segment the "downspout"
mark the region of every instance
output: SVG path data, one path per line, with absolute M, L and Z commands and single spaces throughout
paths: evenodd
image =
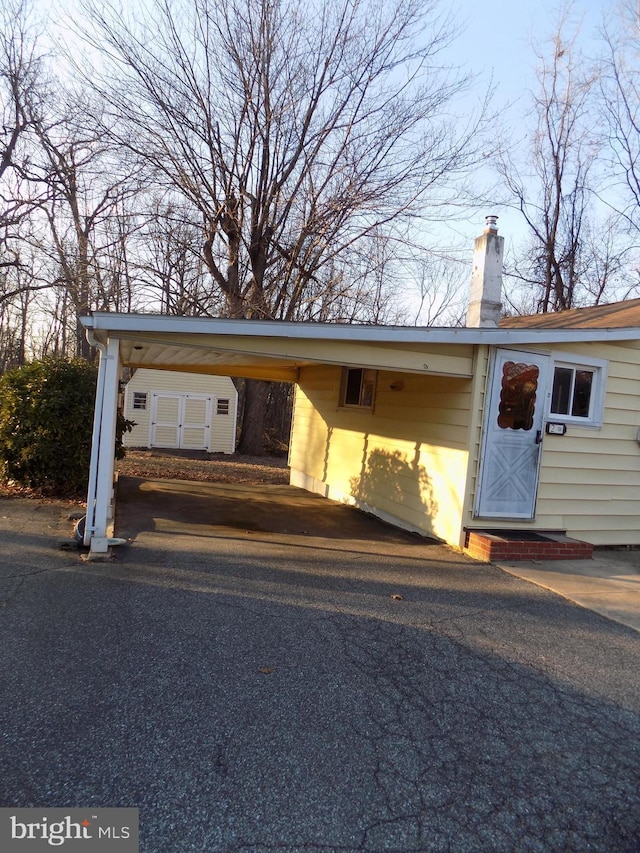
M 100 358 L 97 382 L 92 438 L 88 489 L 87 496 L 87 509 L 83 543 L 88 548 L 91 543 L 91 538 L 95 530 L 95 511 L 97 495 L 96 496 L 101 427 L 104 402 L 104 394 L 107 350 L 105 345 L 98 341 L 92 329 L 87 328 L 86 337 L 90 345 L 98 349 L 100 353 Z
M 234 390 L 235 396 L 234 405 L 233 430 L 232 434 L 233 438 L 233 453 L 236 453 L 237 433 L 238 409 L 238 391 L 234 384 L 232 383 L 234 386 Z

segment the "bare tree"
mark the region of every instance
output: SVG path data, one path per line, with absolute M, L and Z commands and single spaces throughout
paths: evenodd
M 132 300 L 125 295 L 130 284 L 124 264 L 127 260 L 126 241 L 130 226 L 127 204 L 138 188 L 114 160 L 110 144 L 104 132 L 91 127 L 86 120 L 88 110 L 86 101 L 74 101 L 68 98 L 60 85 L 57 91 L 61 106 L 57 113 L 52 111 L 35 124 L 34 131 L 39 145 L 37 161 L 32 164 L 32 181 L 39 183 L 46 195 L 41 207 L 49 227 L 47 236 L 42 237 L 39 246 L 41 252 L 49 254 L 58 271 L 50 283 L 67 292 L 75 314 L 75 354 L 90 358 L 90 348 L 78 318 L 96 308 L 105 310 L 116 305 L 127 307 Z
M 453 255 L 422 252 L 408 259 L 405 265 L 407 282 L 405 286 L 405 313 L 410 313 L 411 321 L 414 325 L 438 325 L 461 326 L 465 323 L 468 300 L 468 286 L 470 275 L 466 246 L 464 261 Z
M 201 228 L 193 220 L 197 213 L 180 198 L 156 198 L 148 200 L 146 221 L 139 235 L 137 257 L 137 276 L 146 298 L 164 314 L 213 316 L 223 312 L 224 308 L 222 295 L 211 289 L 201 249 Z
M 603 31 L 604 52 L 600 68 L 600 112 L 603 128 L 603 140 L 609 155 L 607 166 L 610 179 L 606 200 L 621 216 L 628 232 L 636 244 L 640 230 L 640 7 L 630 0 L 623 0 L 618 6 L 618 15 L 608 21 Z
M 37 50 L 37 33 L 33 27 L 30 7 L 27 0 L 10 0 L 3 4 L 0 15 L 0 243 L 2 251 L 0 266 L 16 266 L 17 260 L 9 248 L 14 231 L 39 201 L 32 197 L 28 182 L 30 147 L 28 138 L 42 109 L 42 57 Z
M 36 291 L 47 289 L 50 284 L 33 279 L 28 263 L 33 257 L 24 241 L 30 236 L 33 226 L 31 217 L 42 201 L 37 189 L 30 181 L 30 164 L 33 151 L 33 129 L 45 107 L 43 63 L 45 58 L 38 48 L 38 34 L 29 0 L 7 0 L 0 9 L 0 307 L 3 325 L 0 364 L 4 365 L 24 362 L 28 327 L 26 309 Z M 16 322 L 12 329 L 7 325 Z
M 541 312 L 555 311 L 606 300 L 616 276 L 622 270 L 625 251 L 611 237 L 614 233 L 613 221 L 605 216 L 597 197 L 600 175 L 600 146 L 594 117 L 596 72 L 579 52 L 576 41 L 580 29 L 571 29 L 570 6 L 563 11 L 556 32 L 547 45 L 547 52 L 539 55 L 538 90 L 533 95 L 533 114 L 536 123 L 527 152 L 530 168 L 516 165 L 513 158 L 503 158 L 500 170 L 515 205 L 521 212 L 528 227 L 529 243 L 508 272 L 524 288 L 526 308 Z M 608 240 L 594 239 L 600 234 L 609 234 Z
M 61 287 L 66 293 L 62 304 L 74 306 L 76 317 L 93 308 L 123 303 L 120 291 L 114 295 L 117 247 L 122 261 L 123 235 L 121 226 L 112 239 L 109 235 L 122 220 L 123 182 L 111 164 L 106 162 L 108 152 L 103 135 L 86 127 L 84 106 L 73 101 L 50 72 L 47 53 L 40 47 L 41 31 L 34 26 L 35 10 L 27 0 L 11 0 L 2 6 L 0 37 L 0 108 L 3 112 L 0 139 L 0 268 L 6 272 L 0 279 L 0 305 L 7 306 L 7 316 L 20 317 L 20 345 L 13 358 L 25 359 L 26 336 L 31 334 L 38 311 L 46 318 L 51 310 L 51 302 L 32 298 L 37 294 L 51 292 L 50 301 L 54 302 Z M 73 352 L 89 356 L 89 349 L 83 331 L 75 320 Z M 50 343 L 51 326 L 47 331 L 45 349 L 58 348 L 60 342 Z M 69 336 L 64 328 L 62 352 L 66 352 Z
M 332 271 L 357 242 L 399 218 L 430 212 L 461 194 L 460 178 L 482 148 L 477 117 L 462 126 L 453 117 L 452 102 L 466 83 L 445 69 L 440 54 L 451 38 L 450 22 L 438 15 L 438 0 L 397 0 L 383 4 L 369 0 L 322 0 L 304 6 L 293 0 L 199 0 L 186 3 L 150 0 L 144 24 L 122 16 L 120 8 L 87 4 L 93 30 L 83 34 L 112 70 L 91 70 L 88 80 L 112 109 L 111 129 L 118 144 L 147 166 L 160 187 L 181 193 L 199 213 L 202 253 L 214 286 L 224 298 L 224 311 L 229 317 L 291 319 L 313 299 L 320 304 L 336 281 Z M 249 382 L 240 451 L 259 452 L 266 391 L 251 389 Z

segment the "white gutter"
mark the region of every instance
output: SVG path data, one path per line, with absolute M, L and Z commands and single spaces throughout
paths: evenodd
M 633 327 L 602 329 L 568 328 L 550 329 L 534 328 L 406 327 L 248 320 L 242 320 L 139 314 L 126 314 L 106 312 L 96 312 L 90 316 L 79 318 L 87 330 L 105 331 L 119 337 L 131 338 L 138 334 L 193 334 L 248 337 L 292 338 L 302 340 L 318 340 L 406 344 L 422 343 L 512 345 L 612 340 L 640 340 L 640 329 Z

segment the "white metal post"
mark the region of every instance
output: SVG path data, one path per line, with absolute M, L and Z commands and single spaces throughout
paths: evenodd
M 89 546 L 94 527 L 97 475 L 99 452 L 100 429 L 102 417 L 102 411 L 104 396 L 104 378 L 106 367 L 106 347 L 94 339 L 90 329 L 87 334 L 90 343 L 97 347 L 100 355 L 94 409 L 92 439 L 87 500 L 87 508 L 83 541 L 84 546 Z
M 93 447 L 85 533 L 85 543 L 90 545 L 91 553 L 106 553 L 109 545 L 107 530 L 109 521 L 112 517 L 112 496 L 114 480 L 117 407 L 120 373 L 119 348 L 119 338 L 108 340 L 105 353 L 101 350 L 94 425 L 94 443 L 97 437 L 97 451 Z

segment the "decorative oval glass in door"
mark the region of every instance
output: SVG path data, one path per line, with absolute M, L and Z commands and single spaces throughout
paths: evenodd
M 533 429 L 535 405 L 538 386 L 539 368 L 536 364 L 527 364 L 520 362 L 506 361 L 503 366 L 498 418 L 497 419 L 498 426 L 503 429 L 522 430 L 527 431 Z

